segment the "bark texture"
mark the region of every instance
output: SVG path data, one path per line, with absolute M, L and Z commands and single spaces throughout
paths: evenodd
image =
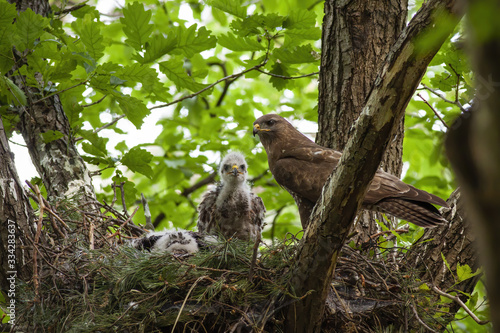
M 23 280 L 28 280 L 31 276 L 31 262 L 32 254 L 29 248 L 28 239 L 34 239 L 35 230 L 32 230 L 34 219 L 34 213 L 29 201 L 24 192 L 18 176 L 14 163 L 13 155 L 10 149 L 7 138 L 1 118 L 0 119 L 0 195 L 2 199 L 0 201 L 0 240 L 0 284 L 1 290 L 7 294 L 10 284 L 7 278 L 14 275 Z
M 405 25 L 407 13 L 407 0 L 390 0 L 352 1 L 326 0 L 325 5 L 325 16 L 323 24 L 321 69 L 319 88 L 318 120 L 319 128 L 316 143 L 342 151 L 353 131 L 353 125 L 361 112 L 374 81 L 384 60 L 403 29 Z M 404 117 L 398 125 L 394 136 L 382 159 L 381 168 L 399 177 L 402 169 L 402 145 L 404 133 Z M 364 211 L 359 214 L 355 228 L 359 235 L 354 240 L 362 242 L 368 240 L 370 235 L 380 231 L 376 219 L 383 221 L 381 214 Z
M 40 100 L 44 96 L 40 93 L 43 88 L 42 83 L 35 87 L 27 86 L 23 77 L 17 75 L 13 80 L 26 94 L 28 101 L 28 106 L 20 108 L 20 119 L 19 128 L 28 147 L 31 158 L 47 190 L 49 199 L 56 199 L 76 197 L 77 201 L 83 204 L 89 197 L 94 199 L 95 195 L 92 185 L 90 174 L 72 139 L 70 124 L 65 114 L 58 96 L 54 95 Z M 46 16 L 50 8 L 47 0 L 19 0 L 10 2 L 15 3 L 19 12 L 29 7 L 38 14 Z M 45 142 L 41 134 L 55 130 L 65 135 L 60 139 L 49 142 Z M 26 52 L 21 52 L 17 55 L 26 54 Z M 38 82 L 44 82 L 39 77 Z
M 303 296 L 310 292 L 303 300 L 292 304 L 288 309 L 287 331 L 302 332 L 320 331 L 322 315 L 339 252 L 346 239 L 360 203 L 365 194 L 367 186 L 378 168 L 384 152 L 403 116 L 406 107 L 426 70 L 429 63 L 454 27 L 453 23 L 446 26 L 446 33 L 442 34 L 437 42 L 424 49 L 416 47 L 415 41 L 422 37 L 435 23 L 434 16 L 438 11 L 440 15 L 447 13 L 456 25 L 460 17 L 455 1 L 434 0 L 426 2 L 400 36 L 383 65 L 369 96 L 338 166 L 325 186 L 321 197 L 318 201 L 312 215 L 311 222 L 300 244 L 295 262 L 291 269 L 293 270 L 292 285 L 297 296 Z

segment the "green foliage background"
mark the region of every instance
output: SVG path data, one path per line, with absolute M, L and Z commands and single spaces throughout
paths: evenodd
M 110 202 L 113 196 L 111 182 L 124 182 L 127 207 L 131 211 L 139 204 L 140 192 L 147 197 L 153 218 L 164 215 L 157 229 L 176 227 L 194 229 L 196 224 L 196 207 L 206 185 L 185 196 L 186 190 L 215 171 L 222 156 L 229 150 L 239 150 L 246 155 L 254 188 L 263 199 L 268 211 L 268 223 L 263 236 L 269 239 L 300 231 L 300 223 L 292 197 L 276 185 L 268 170 L 267 157 L 257 139 L 251 136 L 252 123 L 259 115 L 274 112 L 293 120 L 317 121 L 318 77 L 323 2 L 314 0 L 258 1 L 230 0 L 182 1 L 125 1 L 124 7 L 115 7 L 111 13 L 100 13 L 92 2 L 67 14 L 66 1 L 52 3 L 52 16 L 44 18 L 28 10 L 18 14 L 14 5 L 0 1 L 0 111 L 9 134 L 13 133 L 18 120 L 16 106 L 26 104 L 26 97 L 6 75 L 11 69 L 16 59 L 12 52 L 12 46 L 21 51 L 27 63 L 17 73 L 25 76 L 28 84 L 39 88 L 48 96 L 58 93 L 83 156 L 92 169 L 101 171 L 94 181 L 98 198 Z M 405 181 L 447 199 L 455 186 L 452 173 L 444 154 L 442 142 L 446 129 L 428 105 L 416 95 L 407 108 L 404 143 Z M 460 45 L 464 33 L 460 25 L 455 34 L 439 51 L 422 82 L 447 98 L 448 102 L 422 87 L 418 90 L 449 126 L 460 111 L 460 104 L 466 106 L 472 98 L 472 73 Z M 161 132 L 152 142 L 133 145 L 126 135 L 129 127 L 141 128 L 146 117 L 159 113 Z M 135 223 L 144 224 L 142 207 L 133 219 Z M 59 139 L 62 133 L 44 133 L 47 141 Z M 409 17 L 421 6 L 421 0 L 410 9 Z M 117 144 L 110 144 L 110 137 L 120 137 Z

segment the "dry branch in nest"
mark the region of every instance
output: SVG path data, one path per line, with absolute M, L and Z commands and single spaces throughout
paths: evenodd
M 111 204 L 92 201 L 88 207 L 99 207 L 97 211 L 86 211 L 82 208 L 72 206 L 71 200 L 54 204 L 49 203 L 40 195 L 31 193 L 30 197 L 39 204 L 42 232 L 40 242 L 32 242 L 34 251 L 38 252 L 37 275 L 20 286 L 19 323 L 23 323 L 23 331 L 134 332 L 235 332 L 239 331 L 278 332 L 283 330 L 283 309 L 310 294 L 295 296 L 289 286 L 290 276 L 289 266 L 293 261 L 298 240 L 293 234 L 272 246 L 261 244 L 258 259 L 254 260 L 254 244 L 232 239 L 220 240 L 192 256 L 179 257 L 170 254 L 140 251 L 127 245 L 124 240 L 139 236 L 146 231 L 130 222 L 137 209 L 129 216 L 115 209 L 116 195 Z M 403 318 L 407 328 L 429 327 L 438 329 L 446 318 L 445 304 L 435 302 L 434 292 L 417 279 L 423 275 L 399 264 L 406 251 L 380 250 L 375 240 L 365 248 L 355 250 L 346 245 L 338 262 L 327 305 L 323 327 L 323 332 L 375 332 Z

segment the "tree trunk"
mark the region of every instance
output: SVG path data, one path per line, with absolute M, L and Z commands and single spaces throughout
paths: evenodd
M 292 269 L 292 277 L 291 284 L 296 295 L 306 297 L 302 300 L 294 303 L 288 307 L 286 325 L 288 332 L 309 332 L 320 331 L 323 311 L 339 253 L 346 239 L 359 206 L 369 184 L 379 166 L 383 154 L 403 116 L 404 112 L 428 65 L 447 37 L 453 30 L 461 15 L 457 11 L 456 4 L 454 0 L 442 1 L 436 0 L 426 2 L 400 36 L 383 65 L 372 89 L 338 166 L 323 189 L 323 193 L 316 205 L 311 217 L 311 222 L 302 239 Z M 436 24 L 434 18 L 437 12 L 441 15 L 448 14 L 451 23 L 442 27 L 437 41 L 425 49 L 417 48 L 414 42 L 422 37 L 430 27 Z
M 486 29 L 482 27 L 495 25 L 500 13 L 500 8 L 497 2 L 476 0 L 478 1 L 469 1 L 469 31 L 471 56 L 476 80 L 476 93 L 475 104 L 468 113 L 464 113 L 453 126 L 453 132 L 447 140 L 447 152 L 462 189 L 478 240 L 478 245 L 485 270 L 491 317 L 495 333 L 500 331 L 500 286 L 497 282 L 500 278 L 500 261 L 498 257 L 500 250 L 500 151 L 499 147 L 500 139 L 500 68 L 498 61 L 500 54 L 500 40 L 497 29 Z
M 13 80 L 27 96 L 28 104 L 25 108 L 20 107 L 20 129 L 28 148 L 32 160 L 47 190 L 49 199 L 75 198 L 78 203 L 82 205 L 88 202 L 88 198 L 96 198 L 91 181 L 90 174 L 72 139 L 70 124 L 65 114 L 58 96 L 54 95 L 39 101 L 43 96 L 41 92 L 42 87 L 28 87 L 23 77 L 17 76 Z M 29 8 L 41 15 L 46 16 L 50 8 L 47 0 L 18 0 L 10 2 L 15 3 L 19 12 Z M 63 134 L 62 138 L 49 142 L 45 142 L 41 134 L 56 131 Z
M 320 76 L 318 114 L 319 133 L 316 140 L 318 144 L 338 150 L 343 150 L 353 131 L 352 126 L 360 114 L 375 79 L 383 62 L 405 25 L 407 13 L 407 0 L 383 0 L 358 1 L 326 0 L 325 5 L 325 16 L 323 24 L 321 69 Z M 402 145 L 404 133 L 404 117 L 398 125 L 394 139 L 387 148 L 381 163 L 383 169 L 400 177 L 402 167 Z M 353 239 L 357 242 L 366 242 L 370 235 L 380 231 L 376 219 L 384 221 L 381 214 L 367 211 L 361 211 L 355 225 L 355 230 L 359 234 Z
M 33 229 L 34 213 L 29 201 L 24 192 L 15 167 L 12 153 L 9 146 L 1 117 L 0 119 L 0 197 L 4 198 L 0 202 L 1 245 L 0 254 L 0 286 L 2 291 L 9 295 L 9 290 L 13 276 L 27 282 L 31 276 L 31 263 L 32 254 L 29 248 L 28 239 L 34 239 L 35 231 Z

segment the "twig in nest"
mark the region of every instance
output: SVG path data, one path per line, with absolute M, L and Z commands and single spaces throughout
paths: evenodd
M 70 230 L 69 226 L 67 225 L 65 221 L 61 219 L 51 207 L 48 201 L 42 196 L 41 195 L 41 199 L 44 206 L 44 210 L 49 213 L 62 224 L 64 228 L 68 231 Z M 27 192 L 28 196 L 29 196 L 33 199 L 40 204 L 40 197 L 36 196 L 29 192 Z M 27 180 L 26 181 L 27 185 L 32 189 L 32 191 L 36 193 L 35 186 L 32 184 Z M 65 234 L 64 237 L 66 237 Z
M 44 210 L 45 207 L 41 193 L 37 185 L 35 185 L 35 190 L 38 197 L 40 210 L 39 214 L 39 218 L 37 224 L 37 228 L 34 240 L 33 247 L 34 247 L 33 252 L 33 278 L 35 297 L 35 302 L 39 302 L 39 283 L 37 254 L 38 252 L 37 246 L 39 241 L 42 229 L 42 225 Z
M 208 276 L 201 276 L 195 281 L 189 290 L 185 298 L 175 321 L 171 332 L 173 333 L 183 310 L 186 303 L 193 289 L 194 289 L 198 282 L 206 278 L 208 278 Z
M 409 231 L 405 229 L 397 229 L 393 230 L 388 230 L 379 232 L 370 236 L 371 239 L 377 238 L 378 236 L 386 234 L 392 234 L 392 232 L 396 232 L 401 234 L 402 233 L 408 233 Z
M 93 219 L 90 220 L 89 233 L 89 248 L 90 250 L 94 250 L 94 229 L 95 227 Z M 86 219 L 86 217 L 84 213 L 83 215 L 83 219 Z
M 124 214 L 127 218 L 130 217 L 127 211 L 127 208 L 125 200 L 124 186 L 125 182 L 121 182 L 119 186 L 119 187 L 121 191 L 121 197 L 123 209 L 123 212 Z
M 252 282 L 253 278 L 254 268 L 256 263 L 259 245 L 261 240 L 260 236 L 258 236 L 255 241 L 253 248 L 253 253 L 250 265 L 249 274 L 249 281 Z
M 106 238 L 108 239 L 113 237 L 117 235 L 120 235 L 120 231 L 123 227 L 129 223 L 138 210 L 139 208 L 139 206 L 138 205 L 132 214 L 132 215 L 128 217 L 122 225 L 120 225 L 118 229 L 112 234 L 107 236 Z
M 410 306 L 418 322 L 423 326 L 429 331 L 435 333 L 437 333 L 437 331 L 436 331 L 431 328 L 420 318 L 416 309 L 416 308 L 412 302 L 410 305 Z
M 478 323 L 480 325 L 484 325 L 489 323 L 491 321 L 485 320 L 480 320 L 467 306 L 459 297 L 444 292 L 435 286 L 431 286 L 433 287 L 431 289 L 440 295 L 448 298 L 456 302 L 470 315 L 472 319 Z
M 331 283 L 331 287 L 333 290 L 337 298 L 341 304 L 344 309 L 346 315 L 351 321 L 353 318 L 351 312 L 351 311 L 345 303 L 343 299 L 341 298 L 333 284 L 334 283 Z

